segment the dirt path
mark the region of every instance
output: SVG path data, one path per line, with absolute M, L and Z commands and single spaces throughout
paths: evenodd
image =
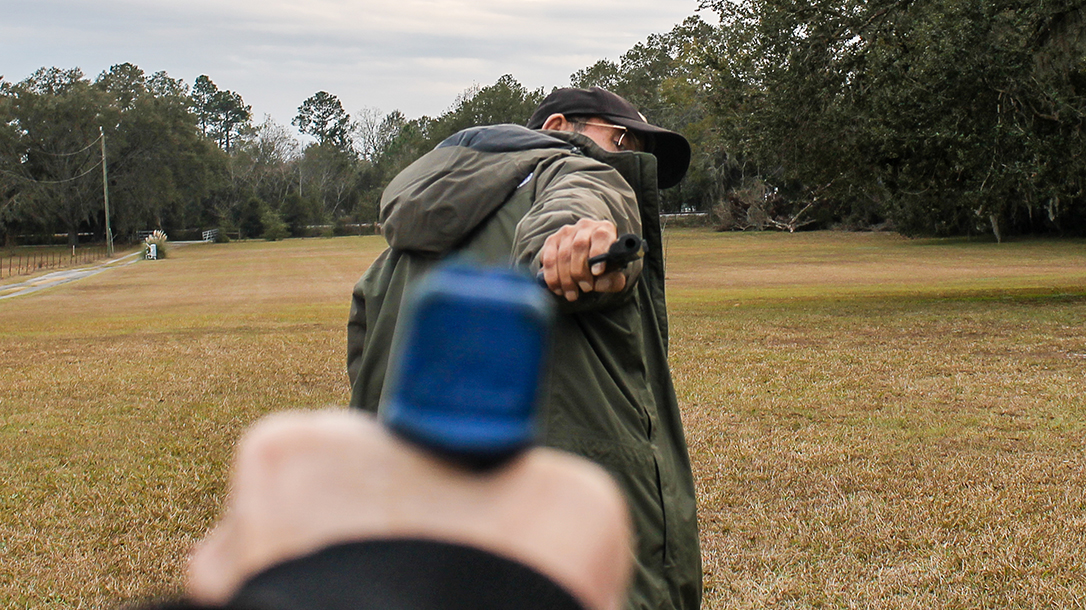
M 142 250 L 137 251 L 115 259 L 110 259 L 90 266 L 64 269 L 33 278 L 19 283 L 0 286 L 0 300 L 25 295 L 88 277 L 110 269 L 128 265 L 141 260 Z M 170 242 L 171 247 L 177 247 L 199 242 Z

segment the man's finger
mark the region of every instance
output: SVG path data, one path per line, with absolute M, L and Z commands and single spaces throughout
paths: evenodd
M 627 279 L 622 270 L 615 270 L 595 279 L 595 290 L 598 292 L 621 292 L 626 286 Z
M 606 253 L 617 238 L 617 229 L 613 224 L 608 223 L 595 227 L 593 232 L 591 245 L 588 256 L 589 259 Z M 589 271 L 593 276 L 597 276 L 603 273 L 605 266 L 598 264 L 593 266 Z
M 592 277 L 587 268 L 587 264 L 593 244 L 594 230 L 590 228 L 581 226 L 583 222 L 579 222 L 575 233 L 572 238 L 570 265 L 570 271 L 573 278 L 582 292 L 589 292 L 593 290 Z
M 559 229 L 557 243 L 557 256 L 556 263 L 559 287 L 563 296 L 571 303 L 579 297 L 579 289 L 573 278 L 571 270 L 572 244 L 572 237 L 575 231 L 570 225 Z
M 558 277 L 557 262 L 557 244 L 558 236 L 552 235 L 545 241 L 540 258 L 541 264 L 541 272 L 543 275 L 545 283 L 550 290 L 559 296 L 563 296 L 563 292 L 560 288 Z

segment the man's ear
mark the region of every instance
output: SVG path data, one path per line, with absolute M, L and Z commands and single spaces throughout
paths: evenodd
M 556 113 L 549 116 L 545 121 L 541 128 L 543 130 L 566 131 L 574 131 L 572 123 L 566 119 L 564 115 L 560 113 Z

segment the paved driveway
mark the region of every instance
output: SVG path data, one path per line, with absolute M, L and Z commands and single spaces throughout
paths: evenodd
M 111 268 L 127 265 L 140 260 L 143 251 L 137 251 L 119 258 L 111 259 L 89 266 L 59 270 L 18 283 L 0 286 L 0 300 L 28 294 L 91 276 Z

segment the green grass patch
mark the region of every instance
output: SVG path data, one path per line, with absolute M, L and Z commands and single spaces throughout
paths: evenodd
M 832 607 L 896 608 L 1073 607 L 1086 597 L 1086 574 L 1079 556 L 1086 543 L 1086 413 L 1086 241 L 913 241 L 885 234 L 728 234 L 678 229 L 667 236 L 672 366 L 691 449 L 700 503 L 707 608 Z M 346 402 L 345 329 L 351 286 L 384 246 L 379 236 L 184 246 L 164 260 L 142 262 L 0 304 L 0 557 L 0 608 L 108 607 L 121 599 L 178 588 L 188 546 L 201 536 L 221 506 L 228 460 L 239 431 L 266 412 L 318 408 Z

